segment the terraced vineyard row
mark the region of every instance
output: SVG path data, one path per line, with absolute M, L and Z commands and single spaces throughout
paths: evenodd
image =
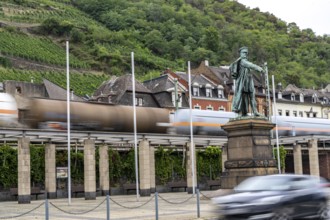
M 32 7 L 22 7 L 24 6 L 16 7 L 18 6 L 7 2 L 0 2 L 0 17 L 4 20 L 27 24 L 34 23 L 39 23 L 47 19 L 52 18 L 58 19 L 64 21 L 68 21 L 72 23 L 77 27 L 84 27 L 88 24 L 93 26 L 103 32 L 108 30 L 98 25 L 92 25 L 97 23 L 86 15 L 82 12 L 70 6 L 70 1 L 63 0 L 53 1 L 41 0 L 39 5 Z M 67 7 L 63 8 L 63 3 L 65 3 Z M 47 4 L 47 7 L 43 6 Z
M 49 64 L 64 66 L 66 65 L 66 50 L 55 44 L 50 40 L 46 38 L 32 38 L 27 35 L 7 32 L 0 30 L 0 52 L 4 54 L 21 57 L 27 59 L 41 62 Z M 89 68 L 89 65 L 81 61 L 72 55 L 70 55 L 70 66 L 77 68 Z
M 28 82 L 42 83 L 43 79 L 46 79 L 62 87 L 62 88 L 66 88 L 66 73 L 62 72 L 57 72 L 49 71 L 45 72 L 33 71 L 28 71 L 13 69 L 8 69 L 0 68 L 0 82 L 7 80 L 23 81 Z M 101 85 L 103 81 L 108 80 L 109 76 L 103 75 L 97 75 L 90 73 L 89 74 L 71 73 L 70 76 L 70 87 L 74 90 L 75 94 L 82 96 L 87 94 L 90 95 Z

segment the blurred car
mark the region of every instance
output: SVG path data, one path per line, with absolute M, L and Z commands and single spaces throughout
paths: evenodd
M 220 219 L 251 220 L 263 219 L 278 220 L 301 219 L 307 218 L 312 219 L 329 219 L 328 192 L 326 188 L 320 183 L 324 180 L 315 176 L 288 174 L 277 174 L 275 175 L 257 176 L 248 178 L 235 187 L 232 193 L 222 196 L 213 198 L 212 200 L 216 207 Z
M 328 180 L 324 178 L 320 178 L 320 182 L 321 186 L 330 188 L 330 184 L 329 180 Z

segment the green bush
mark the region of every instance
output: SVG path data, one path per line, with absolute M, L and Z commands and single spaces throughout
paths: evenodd
M 0 57 L 0 65 L 6 68 L 11 68 L 12 67 L 12 63 L 11 62 L 8 58 L 4 57 Z
M 15 149 L 8 145 L 7 145 L 0 146 L 0 188 L 4 188 L 17 187 L 18 178 L 17 159 L 17 149 Z
M 220 148 L 216 146 L 208 146 L 205 150 L 201 150 L 197 151 L 197 174 L 199 181 L 203 181 L 202 182 L 206 179 L 214 180 L 220 177 L 222 170 L 222 153 Z

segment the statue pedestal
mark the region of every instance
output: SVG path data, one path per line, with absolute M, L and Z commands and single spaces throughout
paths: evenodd
M 221 188 L 225 188 L 229 189 L 233 188 L 246 178 L 253 176 L 278 173 L 277 164 L 275 159 L 273 159 L 273 152 L 270 137 L 270 131 L 275 125 L 264 119 L 260 119 L 252 117 L 237 119 L 232 120 L 222 127 L 228 133 L 227 157 L 228 159 L 225 163 L 225 171 L 221 177 Z

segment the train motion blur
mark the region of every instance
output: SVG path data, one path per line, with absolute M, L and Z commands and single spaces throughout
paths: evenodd
M 179 109 L 173 114 L 167 109 L 144 107 L 136 107 L 136 124 L 138 133 L 161 133 L 184 134 L 190 134 L 190 112 L 192 121 L 193 133 L 197 135 L 226 136 L 226 132 L 221 127 L 231 119 L 237 117 L 236 113 L 232 112 L 190 109 Z M 134 132 L 133 114 L 133 110 L 132 106 L 115 105 L 99 103 L 70 101 L 70 128 L 73 130 L 91 130 L 121 132 Z M 29 128 L 40 129 L 48 129 L 67 130 L 67 102 L 64 100 L 54 100 L 39 98 L 32 98 L 30 102 L 28 113 L 21 119 Z M 271 118 L 272 123 L 277 124 L 277 128 L 280 136 L 297 136 L 313 134 L 316 135 L 330 135 L 330 119 L 277 116 Z M 0 93 L 0 126 L 5 127 L 18 127 L 22 126 L 18 122 L 18 108 L 15 100 L 11 95 L 4 93 Z

